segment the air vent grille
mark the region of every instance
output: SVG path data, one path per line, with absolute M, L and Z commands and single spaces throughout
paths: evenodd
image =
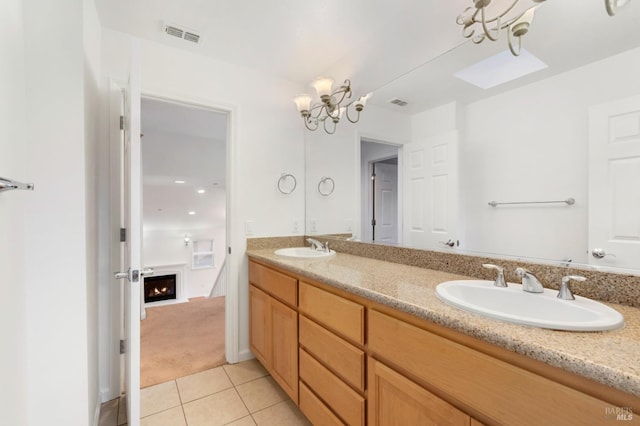
M 164 28 L 164 32 L 169 35 L 188 41 L 195 43 L 200 43 L 201 36 L 195 33 L 178 27 L 174 25 L 166 25 Z
M 403 107 L 409 104 L 408 103 L 408 102 L 398 98 L 394 98 L 388 101 L 388 102 L 395 105 Z

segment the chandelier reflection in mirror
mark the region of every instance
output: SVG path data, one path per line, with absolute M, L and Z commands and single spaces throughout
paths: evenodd
M 501 31 L 507 30 L 508 46 L 513 56 L 518 56 L 522 49 L 522 39 L 527 33 L 534 16 L 535 10 L 544 0 L 473 0 L 474 7 L 468 7 L 456 18 L 456 23 L 463 26 L 463 37 L 471 39 L 476 45 L 487 39 L 494 41 L 498 40 Z M 615 15 L 618 8 L 623 6 L 630 0 L 604 0 L 607 13 L 611 16 Z
M 302 94 L 297 96 L 294 101 L 307 129 L 314 131 L 322 126 L 326 133 L 331 134 L 335 132 L 337 125 L 344 116 L 351 122 L 357 123 L 360 117 L 360 113 L 364 108 L 368 99 L 372 96 L 371 92 L 361 97 L 356 100 L 348 101 L 351 97 L 352 93 L 349 79 L 345 80 L 341 86 L 334 90 L 333 87 L 334 79 L 327 77 L 319 77 L 311 83 L 321 101 L 314 103 L 312 97 L 306 94 Z M 350 115 L 355 113 L 355 118 Z

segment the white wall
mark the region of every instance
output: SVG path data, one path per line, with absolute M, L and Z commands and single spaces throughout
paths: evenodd
M 587 242 L 588 106 L 640 93 L 640 48 L 622 54 L 467 106 L 461 125 L 466 138 L 460 144 L 462 197 L 467 233 L 460 239 L 466 249 L 498 253 L 514 253 L 526 256 L 561 260 L 569 257 L 575 262 L 586 263 Z M 570 197 L 575 198 L 576 204 L 571 206 L 488 207 L 488 201 L 562 200 Z
M 362 219 L 361 213 L 360 144 L 361 138 L 383 141 L 402 145 L 410 140 L 409 116 L 370 105 L 362 111 L 360 121 L 355 124 L 346 121 L 339 123 L 334 134 L 328 135 L 321 128 L 314 132 L 306 131 L 306 191 L 307 195 L 306 206 L 306 234 L 314 234 L 360 232 Z M 335 182 L 334 192 L 328 196 L 321 195 L 318 191 L 318 184 L 322 177 L 331 177 Z M 298 126 L 303 127 L 302 119 L 298 117 Z
M 293 220 L 304 221 L 304 193 L 302 184 L 304 173 L 304 135 L 291 100 L 298 90 L 293 84 L 244 68 L 216 61 L 206 57 L 142 40 L 141 45 L 143 94 L 152 94 L 224 109 L 231 112 L 231 155 L 234 160 L 229 171 L 230 211 L 233 215 L 227 218 L 231 225 L 231 233 L 228 243 L 232 248 L 230 268 L 231 286 L 237 286 L 238 298 L 239 341 L 237 350 L 230 348 L 242 358 L 250 357 L 248 338 L 248 287 L 245 222 L 252 221 L 254 236 L 290 235 Z M 126 77 L 128 58 L 128 36 L 105 29 L 103 33 L 105 76 Z M 277 191 L 277 180 L 283 172 L 293 173 L 298 179 L 300 187 L 292 194 L 284 196 Z
M 2 287 L 8 289 L 1 302 L 2 322 L 2 423 L 21 425 L 93 424 L 97 402 L 96 279 L 98 250 L 96 233 L 97 213 L 95 196 L 87 196 L 95 189 L 96 123 L 95 108 L 98 95 L 94 71 L 99 68 L 95 56 L 84 54 L 97 48 L 100 33 L 92 3 L 88 1 L 66 0 L 51 3 L 28 0 L 3 2 L 0 77 L 0 152 L 0 175 L 35 183 L 35 192 L 22 191 L 0 195 L 0 215 Z
M 211 226 L 205 229 L 159 229 L 143 231 L 143 256 L 146 266 L 156 266 L 182 264 L 186 264 L 184 280 L 188 298 L 209 296 L 225 257 L 226 246 L 224 217 L 221 221 L 212 216 Z M 214 240 L 214 268 L 202 269 L 192 269 L 193 241 L 208 239 Z M 185 247 L 184 240 L 185 233 L 191 236 L 191 241 Z M 225 193 L 220 191 L 223 204 Z
M 27 331 L 26 277 L 25 230 L 24 211 L 26 199 L 34 194 L 27 191 L 0 192 L 0 282 L 0 337 L 3 348 L 0 352 L 0 376 L 2 380 L 0 387 L 0 411 L 3 423 L 14 425 L 26 425 L 28 400 L 27 391 L 26 341 Z M 3 2 L 0 18 L 0 91 L 0 177 L 26 181 L 33 179 L 25 168 L 28 162 L 26 147 L 26 106 L 25 59 L 24 43 L 25 33 L 22 5 L 23 0 L 8 0 Z

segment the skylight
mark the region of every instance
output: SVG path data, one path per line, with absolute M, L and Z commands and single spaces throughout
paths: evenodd
M 519 56 L 514 56 L 508 51 L 504 51 L 461 70 L 455 73 L 454 76 L 483 89 L 488 89 L 538 71 L 547 68 L 546 64 L 529 52 L 523 49 Z

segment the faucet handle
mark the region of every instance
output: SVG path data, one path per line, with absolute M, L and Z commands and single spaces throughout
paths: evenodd
M 561 285 L 557 297 L 564 300 L 576 300 L 570 288 L 569 283 L 572 280 L 582 282 L 586 281 L 585 277 L 577 275 L 570 275 L 562 277 Z
M 482 264 L 483 267 L 489 269 L 494 269 L 498 271 L 498 273 L 494 283 L 494 286 L 501 287 L 507 287 L 507 285 L 504 278 L 504 268 L 500 266 L 492 264 Z

